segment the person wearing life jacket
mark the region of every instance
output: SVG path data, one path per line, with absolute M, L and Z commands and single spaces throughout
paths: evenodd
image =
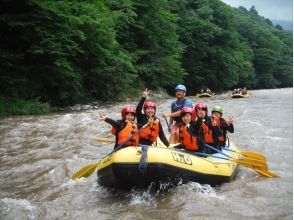
M 222 135 L 222 131 L 220 127 L 220 123 L 218 119 L 213 116 L 208 116 L 208 106 L 204 103 L 199 103 L 195 105 L 196 118 L 197 117 L 203 117 L 202 129 L 203 133 L 204 139 L 203 138 L 204 145 L 207 144 L 211 146 L 213 146 L 219 149 L 220 149 L 219 141 L 219 137 L 223 136 Z M 204 149 L 205 153 L 211 154 L 216 153 L 216 152 L 211 149 L 207 147 L 205 148 Z
M 137 146 L 138 146 L 139 142 L 139 137 L 137 124 L 134 122 L 136 114 L 136 109 L 133 107 L 124 107 L 121 112 L 122 118 L 121 120 L 114 120 L 105 116 L 101 113 L 100 113 L 99 117 L 100 121 L 104 121 L 112 125 L 112 134 L 114 134 L 116 139 L 114 149 L 118 147 Z
M 169 143 L 172 144 L 178 143 L 179 139 L 178 141 L 179 134 L 178 132 L 180 127 L 182 123 L 180 115 L 181 109 L 184 107 L 188 107 L 193 108 L 192 102 L 189 99 L 185 98 L 186 91 L 187 91 L 185 86 L 180 84 L 175 87 L 176 94 L 175 92 L 175 94 L 177 98 L 178 99 L 171 103 L 171 112 L 169 113 L 163 113 L 163 117 L 166 118 L 170 118 L 169 122 L 169 126 L 170 134 Z
M 194 113 L 193 115 L 194 110 L 193 108 L 185 107 L 183 107 L 180 112 L 181 118 L 182 123 L 179 129 L 179 136 L 180 146 L 176 146 L 177 150 L 179 148 L 183 148 L 188 151 L 201 151 L 202 149 L 202 140 L 204 138 L 199 136 L 204 132 L 199 131 L 202 129 L 202 118 L 198 117 L 196 121 L 195 120 L 194 116 L 196 115 Z
M 160 120 L 155 116 L 156 112 L 156 103 L 150 101 L 146 101 L 147 98 L 150 92 L 150 90 L 146 89 L 143 93 L 141 99 L 138 104 L 136 109 L 137 123 L 139 128 L 140 128 L 149 122 L 150 122 L 147 127 L 145 127 L 140 131 L 139 136 L 139 144 L 146 145 L 152 145 L 157 139 L 158 136 L 162 142 L 167 146 L 169 146 L 169 143 L 164 133 Z M 143 114 L 142 112 L 142 107 L 144 112 Z
M 213 116 L 219 119 L 220 123 L 220 127 L 222 130 L 223 135 L 219 137 L 220 146 L 224 147 L 225 145 L 226 147 L 227 135 L 227 131 L 231 132 L 229 133 L 234 133 L 233 119 L 230 115 L 228 120 L 224 120 L 226 119 L 222 118 L 223 112 L 223 110 L 221 106 L 214 106 L 214 108 L 212 110 L 212 116 Z

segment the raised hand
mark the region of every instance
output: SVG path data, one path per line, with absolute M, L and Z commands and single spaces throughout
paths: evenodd
M 227 122 L 230 126 L 231 123 L 232 125 L 234 121 L 233 120 L 233 116 L 229 115 L 229 117 L 227 121 Z
M 147 98 L 151 90 L 148 90 L 148 88 L 146 88 L 145 91 L 143 91 L 142 97 Z

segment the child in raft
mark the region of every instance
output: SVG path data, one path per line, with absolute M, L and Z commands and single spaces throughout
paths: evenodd
M 110 118 L 107 117 L 101 113 L 100 113 L 98 117 L 100 121 L 104 121 L 109 124 L 112 125 L 112 132 L 115 136 L 115 144 L 114 149 L 130 146 L 138 146 L 139 142 L 139 136 L 138 127 L 134 120 L 135 120 L 136 114 L 136 109 L 133 107 L 124 107 L 121 112 L 122 118 L 121 120 L 114 120 Z

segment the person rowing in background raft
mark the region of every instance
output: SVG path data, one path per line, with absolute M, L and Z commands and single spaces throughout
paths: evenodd
M 228 120 L 225 120 L 223 117 L 222 119 L 223 111 L 222 107 L 218 106 L 215 106 L 212 110 L 212 116 L 213 116 L 219 119 L 220 123 L 220 127 L 222 130 L 223 135 L 219 137 L 219 142 L 220 146 L 224 147 L 226 145 L 227 135 L 227 131 L 231 132 L 229 133 L 234 133 L 233 119 L 230 115 Z
M 107 117 L 101 113 L 100 112 L 98 117 L 100 121 L 104 121 L 111 125 L 112 125 L 112 134 L 114 134 L 116 138 L 114 149 L 121 145 L 122 147 L 133 146 L 138 146 L 139 142 L 139 137 L 137 124 L 134 122 L 136 113 L 136 109 L 133 107 L 124 107 L 121 112 L 122 118 L 121 120 L 114 120 L 110 118 Z
M 179 133 L 178 133 L 180 125 L 182 124 L 180 114 L 182 108 L 185 107 L 193 108 L 192 102 L 188 99 L 185 98 L 186 91 L 187 91 L 185 86 L 183 85 L 177 85 L 175 89 L 177 100 L 173 102 L 172 101 L 171 109 L 171 113 L 163 113 L 163 117 L 166 118 L 170 118 L 169 124 L 170 134 L 171 132 L 169 142 L 170 144 L 174 144 L 179 142 L 178 137 L 179 137 Z
M 203 141 L 203 132 L 201 132 L 202 126 L 202 120 L 203 114 L 202 117 L 197 117 L 196 123 L 195 120 L 195 114 L 193 108 L 185 107 L 183 107 L 180 112 L 182 124 L 179 129 L 179 135 L 180 145 L 179 145 L 174 148 L 180 149 L 178 148 L 183 148 L 188 151 L 202 151 Z
M 137 119 L 137 123 L 139 128 L 146 124 L 149 122 L 151 123 L 146 127 L 141 130 L 139 134 L 140 139 L 139 140 L 139 144 L 146 145 L 152 145 L 157 139 L 158 136 L 162 142 L 167 146 L 169 146 L 169 143 L 164 133 L 160 120 L 155 116 L 156 112 L 156 103 L 150 101 L 146 101 L 147 98 L 150 92 L 151 91 L 147 89 L 143 92 L 142 97 L 137 106 L 136 111 Z M 144 114 L 142 114 L 142 109 L 143 107 Z

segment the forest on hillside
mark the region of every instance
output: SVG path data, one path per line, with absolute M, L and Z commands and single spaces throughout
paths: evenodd
M 18 1 L 6 0 L 0 2 L 0 31 L 1 35 L 0 46 L 1 63 L 0 68 L 0 111 L 6 108 L 5 103 L 31 100 L 55 106 L 66 106 L 78 103 L 85 103 L 95 100 L 122 100 L 137 94 L 145 87 L 153 89 L 163 88 L 173 94 L 175 84 L 184 83 L 188 88 L 190 96 L 206 86 L 216 92 L 245 86 L 251 89 L 292 87 L 293 78 L 292 73 L 292 33 L 286 31 L 279 25 L 275 25 L 267 18 L 260 16 L 254 5 L 248 11 L 245 7 L 233 8 L 218 0 L 110 0 L 96 0 L 82 1 L 22 0 Z

